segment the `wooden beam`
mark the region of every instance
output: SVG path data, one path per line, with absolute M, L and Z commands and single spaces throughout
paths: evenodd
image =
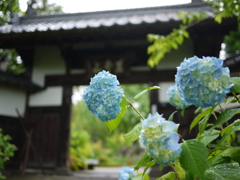
M 128 74 L 118 74 L 117 77 L 121 85 L 122 84 L 133 84 L 142 83 L 157 82 L 161 82 L 174 81 L 175 79 L 176 70 L 153 70 L 149 71 L 132 71 Z M 45 77 L 45 86 L 59 86 L 68 85 L 72 86 L 77 85 L 88 85 L 92 76 L 90 76 L 86 74 L 74 74 L 70 75 L 49 75 Z
M 155 82 L 164 82 L 175 81 L 176 70 L 159 70 L 157 71 L 154 70 L 150 71 L 131 71 L 130 74 L 118 74 L 117 77 L 121 85 L 122 84 L 137 84 Z M 94 75 L 91 76 L 86 74 L 74 74 L 70 75 L 49 75 L 45 77 L 45 86 L 62 86 L 67 85 L 71 86 L 84 85 L 89 85 L 90 81 L 90 80 Z M 239 76 L 239 73 L 231 73 L 230 76 L 233 77 Z

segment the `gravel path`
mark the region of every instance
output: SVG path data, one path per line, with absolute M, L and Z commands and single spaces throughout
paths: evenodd
M 27 170 L 24 176 L 20 175 L 9 175 L 7 176 L 7 180 L 117 180 L 118 178 L 118 172 L 120 171 L 121 167 L 95 167 L 94 170 L 84 170 L 77 172 L 72 172 L 68 175 L 50 175 L 48 172 L 46 176 L 42 174 L 41 171 L 31 170 Z
M 118 180 L 118 173 L 122 167 L 95 167 L 94 170 L 82 170 L 78 172 L 70 172 L 69 175 L 52 175 L 49 173 L 47 172 L 46 174 L 48 175 L 44 175 L 40 172 L 42 171 L 31 170 L 27 170 L 24 176 L 18 175 L 8 175 L 6 179 L 9 180 Z M 143 172 L 143 169 L 141 169 L 140 168 L 139 173 Z

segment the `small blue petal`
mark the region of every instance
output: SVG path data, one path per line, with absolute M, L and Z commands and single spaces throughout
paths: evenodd
M 136 175 L 133 168 L 126 167 L 122 167 L 118 174 L 119 178 L 118 180 L 131 180 L 132 178 L 136 176 Z

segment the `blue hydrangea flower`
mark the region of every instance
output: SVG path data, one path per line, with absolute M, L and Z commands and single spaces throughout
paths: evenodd
M 178 142 L 179 140 L 179 135 L 174 131 L 178 129 L 178 125 L 171 121 L 167 121 L 167 120 L 157 113 L 154 115 L 149 114 L 148 118 L 143 121 L 142 124 L 142 129 L 139 137 L 141 142 L 142 142 L 146 149 L 150 157 L 151 156 L 156 162 L 157 163 L 166 166 L 175 161 L 180 155 L 181 151 L 182 151 L 181 146 Z
M 119 176 L 119 180 L 130 180 L 134 177 L 136 176 L 136 175 L 133 168 L 126 167 L 122 167 L 122 168 L 118 174 Z
M 87 87 L 84 92 L 83 97 L 87 106 L 89 110 L 101 120 L 105 122 L 116 118 L 120 112 L 122 108 L 118 105 L 122 100 L 123 92 L 124 94 L 123 90 L 119 85 L 119 81 L 118 81 L 116 76 L 111 74 L 110 73 L 103 70 L 93 77 L 90 82 L 90 86 Z
M 177 73 L 175 77 L 175 80 L 181 99 L 183 99 L 189 104 L 196 105 L 194 106 L 205 108 L 214 106 L 215 104 L 223 102 L 225 99 L 225 95 L 230 92 L 230 88 L 233 86 L 230 81 L 230 76 L 228 67 L 222 67 L 223 61 L 214 57 L 203 57 L 202 59 L 195 56 L 184 60 L 177 69 Z
M 169 102 L 172 106 L 176 107 L 176 109 L 182 109 L 186 106 L 188 105 L 186 101 L 180 97 L 178 89 L 176 85 L 172 86 L 170 86 L 167 91 L 167 94 Z

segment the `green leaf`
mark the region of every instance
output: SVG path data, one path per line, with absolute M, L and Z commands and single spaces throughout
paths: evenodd
M 208 114 L 210 113 L 211 115 L 211 112 L 212 108 L 208 108 L 205 110 L 196 117 L 195 118 L 192 122 L 190 126 L 190 131 L 197 125 L 200 120 Z
M 229 157 L 235 161 L 238 162 L 240 162 L 240 147 L 232 147 L 226 150 L 221 153 L 221 156 L 225 157 Z
M 131 180 L 150 180 L 150 178 L 148 174 L 139 173 L 136 177 L 131 178 Z
M 116 119 L 112 120 L 106 122 L 109 130 L 110 130 L 110 134 L 115 128 L 117 128 L 120 123 L 122 119 L 122 118 L 126 112 L 127 108 L 127 101 L 125 97 L 123 95 L 121 103 L 118 105 L 122 108 L 120 114 L 118 115 Z
M 156 86 L 152 86 L 154 87 L 150 87 L 144 90 L 138 94 L 134 97 L 134 100 L 136 100 L 143 95 L 147 93 L 151 90 L 158 89 L 160 89 L 160 87 Z
M 220 131 L 219 130 L 215 130 L 215 128 L 212 132 L 208 133 L 203 136 L 198 138 L 202 143 L 206 146 L 214 140 L 218 138 L 220 133 Z
M 219 164 L 228 163 L 232 160 L 230 159 L 232 158 L 226 157 L 221 156 L 222 151 L 221 153 L 220 151 L 220 153 L 213 156 L 212 158 L 208 159 L 208 165 L 211 166 L 209 167 L 214 166 Z
M 240 93 L 240 77 L 231 77 L 230 82 L 231 80 L 231 83 L 235 84 L 233 85 L 235 86 L 231 87 L 230 91 L 231 89 L 231 92 L 238 93 Z
M 172 48 L 177 49 L 178 49 L 178 44 L 176 42 L 172 41 L 171 44 Z
M 181 45 L 183 43 L 184 39 L 183 35 L 181 34 L 178 36 L 177 36 L 175 40 L 176 40 L 179 45 Z
M 222 14 L 217 14 L 214 19 L 217 23 L 221 24 L 222 20 Z
M 170 116 L 168 119 L 168 121 L 173 121 L 174 114 L 178 111 L 174 111 Z
M 194 177 L 202 178 L 207 165 L 208 150 L 207 149 L 202 142 L 201 142 L 196 139 L 192 139 L 194 140 L 188 140 L 183 142 L 182 145 L 182 151 L 180 156 L 180 160 L 181 166 L 185 169 L 186 173 L 187 173 Z
M 231 124 L 222 130 L 222 131 L 224 134 L 222 138 L 218 143 L 219 144 L 220 144 L 227 138 L 233 134 L 231 133 L 237 132 L 235 131 L 240 131 L 240 119 L 239 119 L 237 120 L 236 120 Z
M 199 123 L 199 134 L 202 134 L 204 132 L 207 125 L 207 123 L 211 114 L 212 113 L 208 113 Z
M 229 109 L 221 113 L 216 121 L 210 129 L 212 130 L 213 129 L 218 126 L 223 124 L 224 123 L 225 123 L 229 120 L 235 115 L 239 113 L 240 113 L 240 108 L 235 108 L 237 109 Z
M 135 165 L 134 170 L 139 170 L 140 167 L 144 166 L 151 161 L 151 157 L 149 156 L 147 152 L 146 151 L 138 162 L 136 166 Z
M 196 114 L 201 113 L 202 112 L 202 108 L 200 107 L 199 107 L 193 112 Z
M 130 146 L 132 143 L 133 142 L 137 140 L 139 138 L 140 132 L 142 128 L 142 124 L 141 123 L 137 123 L 139 124 L 135 125 L 131 131 L 124 135 L 125 140 L 126 140 L 128 145 Z
M 191 174 L 187 172 L 186 171 L 185 179 L 183 180 L 193 180 L 194 178 L 195 177 Z
M 164 175 L 159 178 L 155 179 L 158 180 L 174 180 L 176 177 L 177 179 L 177 177 L 176 173 L 172 172 L 168 172 L 168 173 Z
M 240 174 L 240 168 L 238 163 L 224 163 L 226 164 L 221 164 L 211 167 L 205 171 L 204 176 L 204 180 L 215 180 L 213 179 L 220 180 L 239 180 Z
M 191 105 L 188 105 L 184 107 L 181 111 L 181 116 L 184 117 L 185 111 L 185 109 L 189 107 Z
M 183 35 L 185 38 L 189 38 L 189 34 L 186 30 L 185 32 L 184 30 Z
M 181 179 L 185 179 L 185 171 L 181 166 L 180 162 L 177 160 L 176 161 L 173 165 L 172 167 L 176 173 L 180 180 Z
M 143 177 L 148 169 L 152 166 L 153 166 L 157 163 L 153 160 L 149 162 L 148 162 L 145 168 L 144 169 L 142 176 Z

